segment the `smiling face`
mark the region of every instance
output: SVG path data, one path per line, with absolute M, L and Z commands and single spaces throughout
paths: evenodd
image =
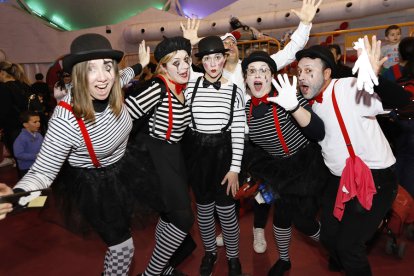
M 257 61 L 249 64 L 246 71 L 246 84 L 249 88 L 253 96 L 257 98 L 260 98 L 267 94 L 271 91 L 272 82 L 272 74 L 270 69 L 267 63 L 261 61 Z
M 202 61 L 203 67 L 205 71 L 204 77 L 208 80 L 211 81 L 215 81 L 219 79 L 222 74 L 224 65 L 226 60 L 226 56 L 223 55 L 225 54 L 219 53 L 213 53 L 213 54 L 202 56 Z
M 93 99 L 102 100 L 107 99 L 109 95 L 114 84 L 115 78 L 115 74 L 114 63 L 112 59 L 98 59 L 96 60 L 92 60 L 88 61 L 88 71 L 87 76 L 88 84 L 88 88 L 90 95 Z
M 191 66 L 191 59 L 186 51 L 182 50 L 178 50 L 172 57 L 172 58 L 165 63 L 162 67 L 162 73 L 168 76 L 168 78 L 174 82 L 181 84 L 187 83 L 189 79 L 189 70 Z
M 324 86 L 326 86 L 329 82 L 331 78 L 331 69 L 329 68 L 324 69 L 324 66 L 321 59 L 317 58 L 313 59 L 306 57 L 299 61 L 297 70 L 298 72 L 298 80 L 300 89 L 304 98 L 309 100 L 313 98 L 319 94 Z
M 237 44 L 231 37 L 227 37 L 223 42 L 225 49 L 229 49 L 228 54 L 227 62 L 232 62 L 232 63 L 236 62 L 237 63 L 239 59 L 239 51 L 237 45 Z

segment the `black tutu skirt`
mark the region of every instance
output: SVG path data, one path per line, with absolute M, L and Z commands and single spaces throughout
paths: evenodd
M 272 156 L 262 149 L 250 143 L 246 143 L 243 159 L 242 171 L 246 174 L 250 175 L 255 179 L 259 179 L 263 181 L 272 188 L 275 193 L 285 197 L 289 195 L 303 197 L 316 196 L 320 196 L 326 183 L 329 172 L 324 163 L 322 155 L 320 151 L 320 147 L 315 143 L 310 142 L 293 155 L 285 158 L 279 158 Z
M 227 185 L 221 185 L 221 181 L 230 169 L 232 153 L 231 135 L 230 131 L 216 134 L 208 134 L 196 132 L 189 129 L 184 138 L 184 157 L 187 165 L 187 169 L 189 177 L 189 182 L 196 197 L 197 203 L 208 203 L 217 198 L 216 195 L 225 195 L 226 191 Z M 230 196 L 228 200 L 232 202 L 232 198 Z
M 128 184 L 120 181 L 119 174 L 121 167 L 121 161 L 104 168 L 92 169 L 75 168 L 65 164 L 57 178 L 52 185 L 53 201 L 49 207 L 57 207 L 59 213 L 52 216 L 46 212 L 43 218 L 51 219 L 71 231 L 77 234 L 87 235 L 93 230 L 98 233 L 107 244 L 116 244 L 126 239 L 130 236 L 130 223 L 134 208 L 134 199 L 131 193 Z

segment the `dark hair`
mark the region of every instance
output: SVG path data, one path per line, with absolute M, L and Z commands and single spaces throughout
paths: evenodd
M 44 75 L 42 73 L 39 73 L 35 74 L 35 79 L 38 80 L 43 80 L 44 79 Z
M 335 49 L 337 55 L 341 55 L 341 49 L 339 45 L 337 44 L 331 44 L 326 46 L 331 50 L 331 49 Z
M 414 37 L 404 37 L 399 44 L 398 49 L 400 56 L 402 60 L 407 62 L 405 66 L 404 67 L 404 75 L 410 78 L 410 79 L 414 78 Z
M 35 116 L 39 116 L 39 114 L 38 113 L 34 111 L 27 110 L 22 112 L 21 112 L 20 116 L 20 120 L 22 124 L 29 122 L 30 118 Z
M 68 76 L 70 77 L 71 75 L 69 73 L 62 71 L 64 70 L 61 70 L 57 71 L 57 78 L 58 76 L 57 86 L 62 90 L 64 90 L 66 88 L 65 85 L 64 78 Z
M 401 28 L 397 25 L 391 25 L 385 29 L 385 36 L 387 37 L 390 31 L 393 30 L 400 30 L 401 32 Z

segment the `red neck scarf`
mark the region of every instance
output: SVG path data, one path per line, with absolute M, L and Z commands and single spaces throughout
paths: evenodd
M 269 103 L 268 98 L 268 94 L 264 95 L 264 96 L 260 98 L 257 98 L 253 96 L 252 95 L 251 102 L 253 106 L 257 106 L 261 103 L 263 102 L 263 103 L 267 104 Z
M 177 95 L 180 95 L 185 88 L 186 90 L 187 83 L 181 84 L 178 83 L 173 81 L 170 79 L 168 79 L 170 83 L 171 81 L 172 85 L 173 83 L 175 87 L 175 93 L 176 91 Z

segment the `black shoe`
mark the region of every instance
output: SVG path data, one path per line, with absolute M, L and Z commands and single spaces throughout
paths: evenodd
M 240 258 L 230 258 L 228 261 L 228 275 L 231 276 L 240 276 L 242 273 L 241 265 L 239 259 Z
M 328 265 L 328 269 L 331 271 L 336 272 L 340 272 L 344 269 L 343 268 L 339 261 L 337 261 L 334 257 L 330 256 L 329 258 Z
M 268 274 L 268 276 L 283 276 L 286 271 L 290 270 L 291 266 L 291 262 L 290 261 L 286 261 L 279 259 L 272 267 L 269 271 Z
M 206 251 L 201 263 L 200 268 L 200 276 L 208 276 L 212 275 L 213 269 L 215 264 L 217 260 L 217 252 L 210 252 Z

